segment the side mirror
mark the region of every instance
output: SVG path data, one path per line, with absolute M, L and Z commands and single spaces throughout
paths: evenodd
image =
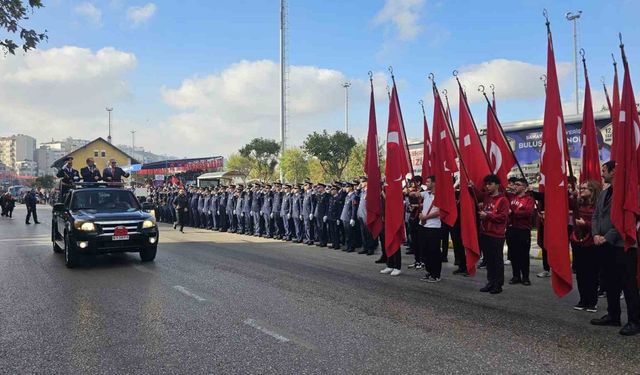
M 152 210 L 154 209 L 154 205 L 153 204 L 148 202 L 144 202 L 143 204 L 142 202 L 142 209 L 146 211 Z
M 58 212 L 63 212 L 65 211 L 65 207 L 64 203 L 55 203 L 53 207 L 53 211 Z

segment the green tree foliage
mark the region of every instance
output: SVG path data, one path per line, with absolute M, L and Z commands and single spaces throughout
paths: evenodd
M 247 176 L 251 175 L 252 170 L 254 167 L 252 160 L 243 156 L 239 154 L 231 154 L 227 160 L 226 165 L 226 170 L 233 170 L 241 172 Z
M 34 181 L 33 186 L 39 188 L 41 188 L 50 189 L 54 187 L 54 177 L 51 175 L 44 175 L 46 176 L 37 177 Z
M 315 132 L 307 136 L 303 146 L 304 151 L 318 160 L 324 172 L 325 179 L 341 179 L 345 168 L 349 161 L 353 147 L 356 145 L 355 139 L 346 133 L 338 131 L 331 135 L 325 130 L 321 133 Z
M 0 41 L 0 48 L 6 53 L 15 54 L 15 50 L 20 47 L 26 52 L 37 47 L 39 43 L 47 39 L 46 30 L 42 33 L 23 27 L 23 21 L 29 20 L 29 15 L 37 8 L 43 7 L 41 0 L 28 0 L 28 5 L 22 0 L 0 0 L 0 26 L 7 32 L 11 34 L 18 34 L 19 40 L 17 44 L 13 39 L 6 38 Z M 18 45 L 20 42 L 22 46 Z
M 275 140 L 262 138 L 254 138 L 252 141 L 239 150 L 240 155 L 252 161 L 255 173 L 254 176 L 259 179 L 265 181 L 270 181 L 274 176 L 275 168 L 278 162 L 278 154 L 280 149 L 280 145 Z
M 366 150 L 366 145 L 365 141 L 360 141 L 352 148 L 350 156 L 349 161 L 345 169 L 344 174 L 345 179 L 352 179 L 364 175 L 364 166 Z
M 301 183 L 305 178 L 309 177 L 309 163 L 308 156 L 299 148 L 293 148 L 285 150 L 280 160 L 279 166 L 283 173 L 286 180 L 290 182 Z

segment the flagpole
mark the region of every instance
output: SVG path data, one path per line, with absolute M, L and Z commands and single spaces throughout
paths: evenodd
M 483 95 L 491 111 L 491 113 L 498 126 L 499 131 L 501 136 L 503 140 L 507 145 L 515 161 L 519 171 L 522 177 L 526 178 L 521 166 L 515 154 L 511 145 L 505 135 L 501 124 L 496 115 L 495 110 L 491 104 L 487 95 L 484 89 L 484 85 L 480 85 L 478 89 Z
M 609 108 L 610 115 L 612 115 L 612 109 L 610 97 L 606 86 L 604 77 L 601 77 L 601 81 L 607 102 L 608 110 Z
M 399 102 L 399 98 L 397 94 L 397 88 L 396 90 L 396 97 L 398 105 L 398 110 L 400 117 L 402 120 L 401 124 L 404 140 L 404 144 L 405 148 L 408 147 L 408 143 L 406 135 L 406 131 L 404 126 L 404 122 Z M 389 67 L 389 71 L 391 75 L 393 85 L 394 89 L 396 87 L 395 78 L 393 73 L 393 69 L 390 65 Z M 412 180 L 414 176 L 414 171 L 413 166 L 410 157 L 408 161 L 409 164 Z M 404 151 L 410 156 L 408 149 Z
M 461 84 L 458 78 L 458 71 L 454 69 L 453 74 L 458 84 L 460 90 L 463 94 L 464 104 L 466 109 L 469 114 L 478 141 L 482 146 L 482 141 L 479 135 L 475 121 L 469 107 L 466 94 L 462 88 Z M 480 147 L 487 163 L 487 166 L 491 166 L 489 158 L 484 147 Z M 514 158 L 515 160 L 515 155 Z

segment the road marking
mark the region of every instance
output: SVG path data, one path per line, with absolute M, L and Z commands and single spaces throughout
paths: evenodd
M 197 301 L 202 302 L 206 301 L 206 299 L 199 296 L 191 292 L 184 287 L 179 285 L 177 285 L 173 287 L 173 288 L 182 293 L 197 300 Z
M 246 319 L 243 323 L 256 329 L 272 337 L 281 342 L 287 342 L 291 341 L 291 340 L 275 332 L 261 326 L 253 319 Z
M 133 267 L 135 269 L 139 271 L 144 273 L 155 274 L 155 271 L 146 268 L 146 267 L 139 265 L 134 264 Z
M 7 242 L 26 241 L 41 241 L 45 239 L 49 239 L 52 237 L 48 236 L 35 236 L 31 237 L 16 238 L 8 239 L 0 239 L 0 242 Z

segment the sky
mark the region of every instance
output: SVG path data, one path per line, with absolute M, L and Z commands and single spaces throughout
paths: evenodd
M 115 144 L 131 144 L 134 129 L 136 146 L 155 153 L 183 157 L 228 156 L 257 136 L 279 140 L 279 0 L 192 0 L 172 1 L 96 0 L 90 1 L 44 0 L 45 8 L 35 10 L 24 26 L 47 30 L 49 39 L 34 51 L 0 57 L 0 136 L 22 133 L 34 136 L 39 143 L 69 137 L 89 139 L 108 136 L 106 107 L 112 107 L 112 135 Z M 429 125 L 432 119 L 433 103 L 428 73 L 433 73 L 439 88 L 448 90 L 454 120 L 457 116 L 458 96 L 452 73 L 456 69 L 465 88 L 478 126 L 484 128 L 487 108 L 477 90 L 478 84 L 495 85 L 498 115 L 502 123 L 541 118 L 544 110 L 544 90 L 540 77 L 546 70 L 546 32 L 543 8 L 549 12 L 565 114 L 575 114 L 575 98 L 573 56 L 573 23 L 564 18 L 567 12 L 583 11 L 577 24 L 578 48 L 584 48 L 596 111 L 605 103 L 601 79 L 611 88 L 613 75 L 612 52 L 619 63 L 620 80 L 623 74 L 617 33 L 622 32 L 634 84 L 640 70 L 640 29 L 637 25 L 640 3 L 636 0 L 587 1 L 527 0 L 468 1 L 454 0 L 287 0 L 287 53 L 289 64 L 287 147 L 300 146 L 305 137 L 313 131 L 345 129 L 345 82 L 349 82 L 349 133 L 359 140 L 366 138 L 370 91 L 368 72 L 373 71 L 379 134 L 386 131 L 388 104 L 386 86 L 392 83 L 388 68 L 393 68 L 408 137 L 413 140 L 422 138 L 422 111 L 418 102 L 423 99 Z M 580 97 L 585 87 L 581 63 L 578 68 Z

